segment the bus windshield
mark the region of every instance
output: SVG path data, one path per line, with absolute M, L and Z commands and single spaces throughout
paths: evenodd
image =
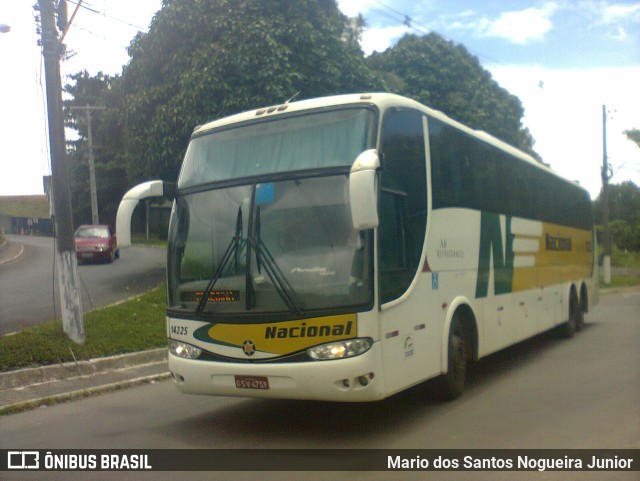
M 373 290 L 372 237 L 370 232 L 359 232 L 353 228 L 348 195 L 348 169 L 359 154 L 375 145 L 375 112 L 359 108 L 319 112 L 230 128 L 192 139 L 179 180 L 179 192 L 170 224 L 168 265 L 169 306 L 205 318 L 217 315 L 284 313 L 283 316 L 300 317 L 304 312 L 350 310 L 371 304 Z
M 288 312 L 298 315 L 305 311 L 352 307 L 371 303 L 372 277 L 369 233 L 355 231 L 352 226 L 348 198 L 348 179 L 346 174 L 232 187 L 190 194 L 178 198 L 171 223 L 169 257 L 170 307 L 193 311 L 196 315 Z
M 362 151 L 366 150 L 372 136 L 371 132 L 375 126 L 375 113 L 371 110 L 360 108 L 351 108 L 268 120 L 215 131 L 206 135 L 194 137 L 189 144 L 178 183 L 179 189 L 215 182 L 277 173 L 342 166 L 349 166 Z

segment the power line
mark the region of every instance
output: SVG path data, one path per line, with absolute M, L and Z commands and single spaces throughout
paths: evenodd
M 371 0 L 366 3 L 371 9 L 396 22 L 403 24 L 408 28 L 421 34 L 426 35 L 435 31 L 417 21 L 407 14 L 392 7 L 380 0 Z M 504 63 L 497 59 L 484 53 L 463 44 L 465 48 L 477 56 L 499 65 L 504 65 Z M 395 15 L 395 17 L 374 6 L 372 1 L 379 6 Z M 447 41 L 454 42 L 454 40 L 443 35 L 438 34 Z
M 81 0 L 66 0 L 70 3 L 76 6 L 74 12 L 74 17 L 78 10 L 81 10 L 89 12 L 95 15 L 98 15 L 104 19 L 115 21 L 133 28 L 140 32 L 145 32 L 148 30 L 139 26 L 111 15 L 108 15 L 104 12 L 92 7 L 92 6 L 85 1 Z M 129 45 L 124 45 L 120 42 L 114 41 L 111 37 L 98 33 L 93 30 L 82 25 L 82 17 L 81 15 L 80 25 L 77 20 L 72 26 L 76 29 L 84 32 L 104 42 L 108 42 L 126 50 Z M 71 50 L 68 51 L 63 59 L 63 60 L 67 60 L 78 53 Z M 71 26 L 71 20 L 67 29 Z M 87 20 L 86 16 L 83 20 Z
M 134 24 L 130 22 L 108 14 L 106 12 L 95 9 L 87 6 L 81 2 L 80 7 L 92 13 L 99 15 L 103 17 L 123 24 L 133 28 L 139 31 L 144 33 L 148 33 L 148 28 L 142 27 L 138 25 Z M 78 5 L 78 2 L 71 0 L 67 0 L 74 5 Z
M 429 30 L 427 26 L 422 25 L 407 14 L 397 10 L 379 0 L 374 0 L 377 4 L 390 11 L 402 17 L 402 23 L 409 28 L 424 34 L 428 34 Z

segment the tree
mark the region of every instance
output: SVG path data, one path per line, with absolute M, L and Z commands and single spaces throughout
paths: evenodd
M 88 165 L 88 145 L 87 141 L 88 129 L 86 113 L 69 107 L 104 106 L 108 109 L 92 114 L 91 120 L 93 147 L 95 157 L 99 214 L 102 223 L 115 225 L 117 209 L 128 184 L 124 167 L 124 152 L 122 148 L 123 135 L 121 78 L 99 73 L 92 77 L 85 71 L 71 76 L 73 83 L 65 86 L 65 91 L 73 98 L 65 101 L 65 125 L 78 131 L 79 139 L 68 142 L 69 165 L 74 223 L 76 226 L 91 221 L 91 210 Z
M 640 250 L 640 188 L 631 181 L 626 181 L 620 184 L 609 185 L 609 193 L 611 228 L 614 244 L 621 249 L 632 250 L 636 251 Z M 602 198 L 601 194 L 594 202 L 594 215 L 597 224 L 602 222 Z
M 129 48 L 131 59 L 123 73 L 124 91 L 126 99 L 126 128 L 125 132 L 126 166 L 129 179 L 136 182 L 152 178 L 175 180 L 191 132 L 196 124 L 258 106 L 282 103 L 297 95 L 297 99 L 379 88 L 381 84 L 366 66 L 357 40 L 357 28 L 339 10 L 334 0 L 229 0 L 203 1 L 167 0 L 153 20 L 148 34 L 138 34 Z
M 411 97 L 442 111 L 474 128 L 482 129 L 533 154 L 533 139 L 521 123 L 523 109 L 519 100 L 500 87 L 463 46 L 446 41 L 436 34 L 419 37 L 407 35 L 393 48 L 365 59 L 359 44 L 364 24 L 362 16 L 350 19 L 342 14 L 333 0 L 164 0 L 162 9 L 155 15 L 148 34 L 138 34 L 129 47 L 130 60 L 120 77 L 98 76 L 91 78 L 84 72 L 73 77 L 77 85 L 67 87 L 74 105 L 96 104 L 108 106 L 108 110 L 96 116 L 95 148 L 100 150 L 98 164 L 113 187 L 109 198 L 124 194 L 127 186 L 150 179 L 176 180 L 189 138 L 195 126 L 210 120 L 259 106 L 276 105 L 294 97 L 300 99 L 342 93 L 388 89 Z M 80 132 L 80 141 L 75 144 L 76 156 L 82 155 L 86 133 L 85 120 L 75 113 L 68 122 Z M 77 195 L 89 199 L 81 184 L 77 185 Z M 101 211 L 108 208 L 100 196 Z M 78 159 L 78 169 L 85 168 Z
M 396 45 L 382 53 L 375 53 L 367 59 L 367 64 L 384 78 L 389 90 L 413 98 L 426 105 L 441 111 L 453 118 L 475 129 L 481 129 L 512 145 L 537 156 L 533 150 L 533 139 L 528 130 L 522 126 L 521 120 L 524 113 L 520 100 L 501 87 L 492 78 L 490 73 L 482 68 L 477 58 L 469 54 L 465 47 L 446 40 L 435 32 L 421 37 L 407 34 Z
M 636 129 L 633 129 L 629 130 L 625 130 L 624 134 L 625 134 L 630 141 L 635 143 L 639 148 L 640 146 L 640 130 Z

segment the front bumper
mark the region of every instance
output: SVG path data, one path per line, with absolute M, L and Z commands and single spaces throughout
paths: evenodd
M 355 402 L 374 401 L 385 398 L 380 347 L 377 342 L 365 353 L 355 357 L 335 360 L 288 363 L 240 363 L 194 360 L 181 358 L 169 353 L 168 360 L 169 369 L 179 390 L 184 393 L 223 396 Z M 250 389 L 236 387 L 236 376 L 264 377 L 268 379 L 269 389 Z

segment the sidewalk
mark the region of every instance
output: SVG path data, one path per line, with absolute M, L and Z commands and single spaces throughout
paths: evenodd
M 167 348 L 161 348 L 152 350 L 97 359 L 24 369 L 0 373 L 0 415 L 25 410 L 109 391 L 170 378 L 167 366 Z M 23 254 L 23 247 L 20 243 L 8 241 L 0 246 L 0 265 L 15 261 Z
M 24 410 L 91 395 L 146 383 L 169 379 L 170 375 L 167 368 L 167 348 L 161 348 L 152 350 L 103 358 L 19 370 L 0 373 L 0 415 Z

